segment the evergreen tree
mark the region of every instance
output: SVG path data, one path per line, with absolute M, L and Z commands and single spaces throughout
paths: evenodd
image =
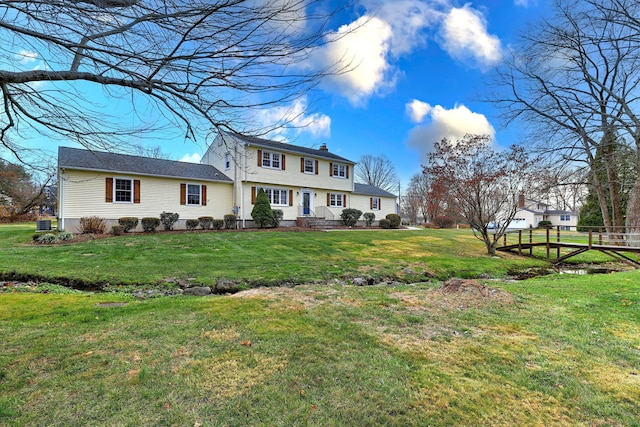
M 254 207 L 252 210 L 251 215 L 254 221 L 258 224 L 260 228 L 264 228 L 265 226 L 273 224 L 273 212 L 268 198 L 264 190 L 265 189 L 260 188 L 256 196 Z

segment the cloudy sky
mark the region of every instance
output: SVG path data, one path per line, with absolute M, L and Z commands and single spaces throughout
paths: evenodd
M 488 134 L 494 137 L 496 148 L 517 142 L 518 129 L 504 128 L 491 105 L 480 101 L 487 92 L 486 84 L 493 68 L 499 63 L 528 23 L 545 13 L 544 0 L 482 0 L 475 2 L 451 0 L 356 0 L 358 4 L 337 17 L 331 35 L 336 41 L 317 52 L 309 62 L 320 67 L 344 58 L 359 66 L 347 73 L 326 78 L 319 84 L 320 100 L 297 99 L 294 103 L 265 112 L 257 118 L 267 125 L 286 112 L 300 128 L 277 137 L 298 145 L 318 147 L 325 142 L 331 151 L 357 162 L 361 155 L 386 155 L 395 165 L 405 186 L 413 174 L 418 173 L 433 143 L 445 137 L 454 140 L 462 137 L 467 133 Z M 162 151 L 177 160 L 198 161 L 206 147 L 181 141 L 162 140 L 150 145 L 160 145 Z M 36 61 L 25 52 L 23 62 Z
M 325 141 L 331 150 L 354 161 L 364 154 L 385 155 L 391 159 L 397 168 L 404 184 L 418 172 L 434 142 L 446 137 L 453 140 L 463 137 L 467 133 L 489 134 L 495 138 L 496 147 L 517 143 L 518 129 L 506 129 L 490 104 L 480 101 L 487 92 L 487 85 L 491 72 L 524 29 L 526 24 L 544 13 L 543 3 L 532 0 L 486 0 L 470 3 L 440 0 L 361 0 L 363 14 L 346 20 L 333 31 L 348 34 L 318 54 L 318 61 L 340 58 L 344 53 L 360 66 L 350 73 L 325 79 L 320 88 L 329 96 L 313 110 L 312 124 L 295 137 L 293 142 L 300 145 L 316 146 Z M 293 110 L 304 109 L 303 102 Z

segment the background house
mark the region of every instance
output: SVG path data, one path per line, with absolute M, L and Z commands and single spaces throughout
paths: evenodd
M 519 198 L 518 211 L 514 219 L 510 224 L 509 228 L 514 229 L 523 228 L 538 227 L 539 221 L 550 221 L 553 227 L 560 226 L 562 230 L 576 230 L 578 219 L 578 213 L 564 210 L 552 209 L 546 203 L 526 198 L 522 193 Z
M 353 170 L 355 163 L 330 152 L 325 145 L 315 149 L 261 139 L 221 133 L 206 152 L 199 164 L 62 147 L 58 150 L 58 206 L 59 228 L 77 233 L 81 217 L 98 216 L 107 220 L 109 230 L 122 217 L 158 217 L 162 211 L 179 213 L 180 219 L 175 228 L 184 228 L 186 220 L 206 216 L 222 219 L 226 214 L 236 213 L 241 227 L 254 227 L 251 213 L 258 189 L 264 188 L 273 209 L 281 209 L 284 213 L 282 225 L 293 225 L 302 220 L 322 218 L 323 224 L 340 224 L 342 209 L 355 208 L 365 212 L 374 212 L 377 221 L 390 213 L 396 213 L 396 196 L 376 187 L 354 183 Z

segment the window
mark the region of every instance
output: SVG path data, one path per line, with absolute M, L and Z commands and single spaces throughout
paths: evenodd
M 201 206 L 206 206 L 207 202 L 207 186 L 205 185 L 189 183 L 180 183 L 180 205 Z
M 347 171 L 347 166 L 343 164 L 337 164 L 335 162 L 332 166 L 332 176 L 342 178 L 348 178 Z
M 560 215 L 560 221 L 569 221 L 571 220 L 571 216 L 569 215 Z
M 315 160 L 313 159 L 309 159 L 305 158 L 304 161 L 304 172 L 306 173 L 315 174 Z
M 114 201 L 124 203 L 133 203 L 133 180 L 127 179 L 115 178 L 114 181 Z
M 345 198 L 344 194 L 338 193 L 328 193 L 328 206 L 333 207 L 345 207 Z
M 288 195 L 289 197 L 289 191 L 284 189 L 280 189 L 264 188 L 264 190 L 268 198 L 271 205 L 289 206 Z
M 187 205 L 201 205 L 201 186 L 197 184 L 187 184 Z
M 371 210 L 380 210 L 380 198 L 378 197 L 372 197 L 371 200 L 371 207 L 370 205 Z
M 105 203 L 129 203 L 140 204 L 140 180 L 127 178 L 122 178 L 106 177 L 105 187 L 106 191 L 105 198 Z
M 225 170 L 229 170 L 231 166 L 231 160 L 230 153 L 226 153 L 224 159 L 224 164 Z
M 262 166 L 275 169 L 281 169 L 281 157 L 280 153 L 276 153 L 264 151 L 262 154 Z

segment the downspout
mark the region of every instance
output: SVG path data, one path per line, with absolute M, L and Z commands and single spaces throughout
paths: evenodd
M 65 225 L 64 224 L 65 220 L 64 207 L 64 184 L 65 180 L 64 169 L 63 167 L 61 170 L 61 177 L 59 181 L 60 189 L 59 201 L 60 207 L 60 224 L 58 224 L 58 228 L 62 231 L 66 230 L 65 229 Z
M 241 187 L 241 193 L 242 203 L 241 207 L 242 213 L 242 228 L 244 229 L 246 228 L 245 205 L 245 193 L 244 195 L 248 174 L 247 176 L 248 158 L 248 154 L 247 143 L 243 144 L 244 150 L 244 176 L 243 183 Z

